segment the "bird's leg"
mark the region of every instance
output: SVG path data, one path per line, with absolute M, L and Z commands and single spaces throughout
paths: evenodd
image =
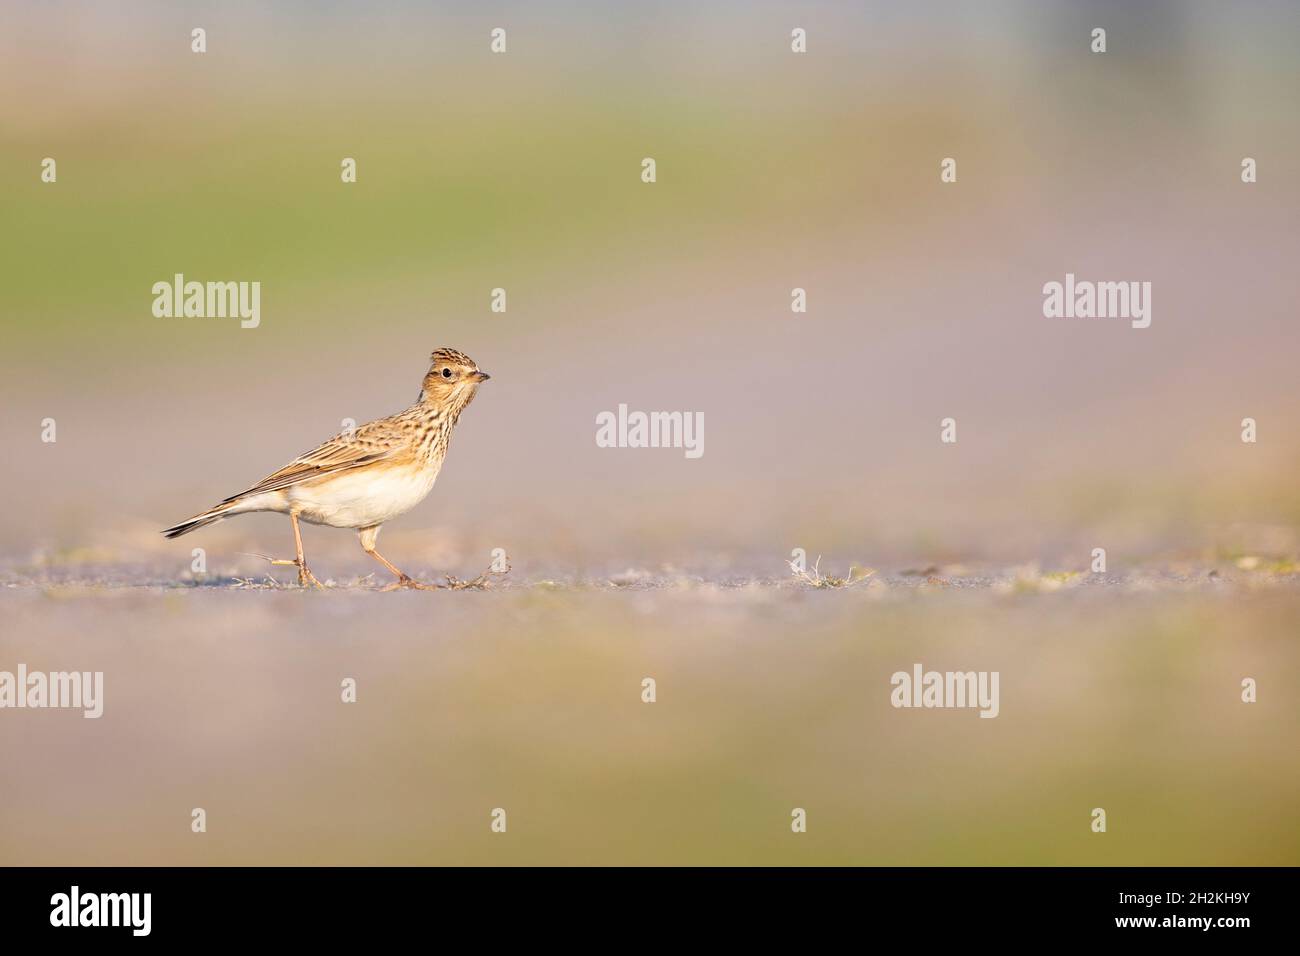
M 379 530 L 379 525 L 359 530 L 359 537 L 361 546 L 365 552 L 384 566 L 397 577 L 397 581 L 380 589 L 384 591 L 389 591 L 403 588 L 437 590 L 440 585 L 426 584 L 415 580 L 407 575 L 376 551 L 375 545 Z
M 304 555 L 298 517 L 298 513 L 290 510 L 289 514 L 291 521 L 295 542 L 296 556 L 294 563 L 298 569 L 299 586 L 306 587 L 309 583 L 319 589 L 324 589 L 324 585 L 315 577 L 306 565 Z

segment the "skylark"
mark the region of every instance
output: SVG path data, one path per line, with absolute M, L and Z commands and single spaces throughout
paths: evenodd
M 418 505 L 432 489 L 446 454 L 450 437 L 462 411 L 472 402 L 481 383 L 489 378 L 468 356 L 450 347 L 435 350 L 417 401 L 402 412 L 343 432 L 296 459 L 247 490 L 229 498 L 214 507 L 162 532 L 167 538 L 175 538 L 234 515 L 265 511 L 289 514 L 294 535 L 296 560 L 280 562 L 297 566 L 300 585 L 322 587 L 305 562 L 298 519 L 316 524 L 357 529 L 362 549 L 398 577 L 396 582 L 383 589 L 438 587 L 417 582 L 380 555 L 374 547 L 381 525 Z

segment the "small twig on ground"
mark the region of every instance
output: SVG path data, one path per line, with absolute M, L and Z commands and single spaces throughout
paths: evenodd
M 511 572 L 511 566 L 507 555 L 506 565 L 503 570 L 488 569 L 472 579 L 463 581 L 450 574 L 445 575 L 446 585 L 439 585 L 448 589 L 458 590 L 467 589 L 476 589 L 480 590 L 489 588 L 492 584 L 492 576 L 504 576 Z
M 250 552 L 236 552 L 241 555 L 259 558 L 268 562 L 269 564 L 279 566 L 297 566 L 296 560 L 290 559 L 277 559 L 265 554 Z
M 268 574 L 263 582 L 258 582 L 252 577 L 238 577 L 234 578 L 233 588 L 238 589 L 281 589 L 282 585 L 278 581 Z
M 820 559 L 819 555 L 811 571 L 799 568 L 795 561 L 788 562 L 794 577 L 800 582 L 816 588 L 840 588 L 854 585 L 866 580 L 875 574 L 875 569 L 865 568 L 855 565 L 851 566 L 847 577 L 842 578 L 829 575 L 823 575 L 819 569 Z

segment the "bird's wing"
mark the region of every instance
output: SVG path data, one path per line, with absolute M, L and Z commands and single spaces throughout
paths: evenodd
M 372 427 L 381 423 L 369 423 L 358 428 L 351 435 L 344 433 L 335 436 L 314 449 L 296 458 L 288 464 L 245 491 L 226 499 L 223 504 L 249 495 L 280 490 L 299 483 L 347 471 L 377 462 L 400 457 L 404 447 L 397 434 L 390 429 Z

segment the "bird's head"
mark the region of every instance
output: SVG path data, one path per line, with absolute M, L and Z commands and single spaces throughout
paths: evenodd
M 440 348 L 431 353 L 431 366 L 423 381 L 422 397 L 426 401 L 442 406 L 450 406 L 459 411 L 472 401 L 480 384 L 491 376 L 479 369 L 474 361 L 462 352 L 451 348 Z

